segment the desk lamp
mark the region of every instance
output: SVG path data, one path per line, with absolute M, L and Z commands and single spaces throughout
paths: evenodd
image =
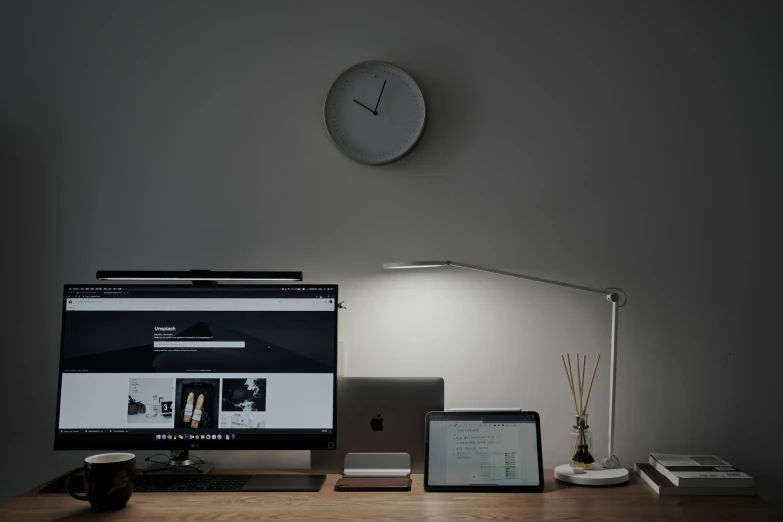
M 575 472 L 570 465 L 560 465 L 555 470 L 555 477 L 559 480 L 570 483 L 590 486 L 619 484 L 628 481 L 629 477 L 628 470 L 622 467 L 618 459 L 614 454 L 614 429 L 616 386 L 616 365 L 618 321 L 618 310 L 625 304 L 626 298 L 625 293 L 619 288 L 600 289 L 488 268 L 451 261 L 413 261 L 409 262 L 384 263 L 384 269 L 402 269 L 448 267 L 453 267 L 471 270 L 573 289 L 603 295 L 612 306 L 612 314 L 610 374 L 609 413 L 608 442 L 608 456 L 602 460 L 602 469 Z

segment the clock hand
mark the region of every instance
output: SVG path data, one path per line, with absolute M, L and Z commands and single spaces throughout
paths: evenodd
M 369 111 L 375 115 L 377 115 L 377 112 L 372 109 L 369 108 L 360 102 L 355 99 L 353 101 L 355 102 Z
M 384 90 L 385 89 L 386 81 L 385 79 L 380 93 L 378 99 L 376 103 L 375 110 L 372 112 L 377 115 L 377 109 Z

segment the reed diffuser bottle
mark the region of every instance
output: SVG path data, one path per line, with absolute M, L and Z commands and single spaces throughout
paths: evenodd
M 590 452 L 593 437 L 586 420 L 589 415 L 585 413 L 580 415 L 576 415 L 576 423 L 573 428 L 570 438 L 570 446 L 571 456 L 570 465 L 576 468 L 593 469 L 595 461 Z
M 600 468 L 590 452 L 592 445 L 592 433 L 589 429 L 587 409 L 595 376 L 600 360 L 600 354 L 595 358 L 590 384 L 585 397 L 585 385 L 586 355 L 581 362 L 577 352 L 577 369 L 576 382 L 574 382 L 573 372 L 571 364 L 570 354 L 567 354 L 568 362 L 566 366 L 566 358 L 561 356 L 572 396 L 576 413 L 575 417 L 576 421 L 570 436 L 569 455 L 571 468 L 592 469 Z

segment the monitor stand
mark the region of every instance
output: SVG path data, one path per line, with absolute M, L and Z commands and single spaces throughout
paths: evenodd
M 164 454 L 157 454 L 145 459 L 148 466 L 139 472 L 142 474 L 188 474 L 192 475 L 197 474 L 207 474 L 212 472 L 215 467 L 213 463 L 206 462 L 195 456 L 190 456 L 188 450 L 170 450 L 168 457 Z
M 247 492 L 319 492 L 326 480 L 326 474 L 307 474 L 291 473 L 289 474 L 253 474 L 241 490 Z M 199 457 L 189 456 L 188 450 L 171 450 L 168 456 L 161 454 L 154 455 L 146 459 L 147 467 L 138 473 L 142 474 L 192 476 L 205 475 L 211 473 L 214 469 L 214 464 L 202 461 Z

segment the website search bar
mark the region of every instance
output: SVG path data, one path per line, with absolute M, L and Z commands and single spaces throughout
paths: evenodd
M 245 348 L 245 341 L 154 341 L 154 348 Z

